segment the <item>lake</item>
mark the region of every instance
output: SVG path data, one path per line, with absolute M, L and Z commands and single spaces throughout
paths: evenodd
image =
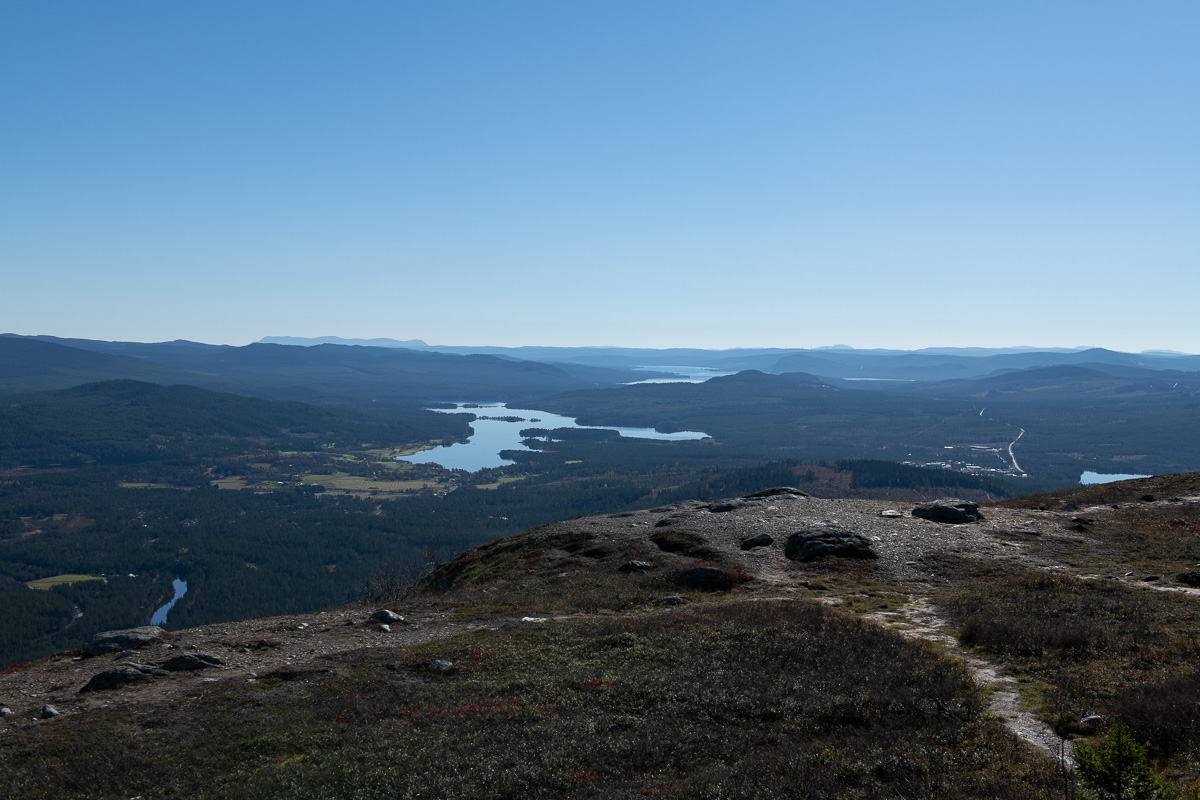
M 1090 471 L 1086 471 L 1081 474 L 1080 483 L 1083 485 L 1094 485 L 1126 480 L 1153 477 L 1149 475 L 1137 474 L 1112 474 L 1098 473 Z
M 174 595 L 170 600 L 154 612 L 150 622 L 151 625 L 161 625 L 165 623 L 169 612 L 175 603 L 185 595 L 187 590 L 187 582 L 176 578 L 173 582 Z
M 706 367 L 688 366 L 635 366 L 631 368 L 636 371 L 649 371 L 671 373 L 676 377 L 647 379 L 626 384 L 631 385 L 667 383 L 702 383 L 713 377 L 720 377 L 736 374 L 733 372 Z
M 458 403 L 454 409 L 433 409 L 441 413 L 474 413 L 478 418 L 470 424 L 474 432 L 467 442 L 437 447 L 397 459 L 414 464 L 436 463 L 448 468 L 475 472 L 482 469 L 510 465 L 516 462 L 499 457 L 502 450 L 533 451 L 522 443 L 520 431 L 530 428 L 556 429 L 567 428 L 602 430 L 614 430 L 624 437 L 672 441 L 698 440 L 708 438 L 706 433 L 690 431 L 661 433 L 651 428 L 634 428 L 611 426 L 581 426 L 574 419 L 547 412 L 529 409 L 511 408 L 499 403 L 484 403 L 478 404 Z

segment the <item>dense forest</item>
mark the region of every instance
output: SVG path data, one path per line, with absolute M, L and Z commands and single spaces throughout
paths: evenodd
M 796 485 L 816 495 L 920 500 L 950 494 L 982 501 L 1074 484 L 1083 469 L 1161 473 L 1200 468 L 1200 385 L 1194 373 L 1144 375 L 1137 367 L 1056 366 L 941 384 L 860 386 L 801 374 L 739 373 L 697 384 L 655 384 L 559 391 L 610 375 L 601 370 L 423 353 L 373 353 L 371 348 L 215 348 L 188 343 L 81 350 L 56 343 L 0 337 L 0 347 L 18 355 L 0 362 L 0 379 L 16 384 L 138 369 L 155 383 L 116 379 L 45 392 L 8 394 L 0 404 L 0 601 L 9 612 L 0 622 L 0 663 L 34 658 L 77 646 L 98 630 L 141 624 L 171 595 L 173 578 L 187 580 L 188 591 L 169 613 L 168 627 L 319 608 L 353 600 L 380 566 L 426 564 L 491 539 L 573 516 L 744 494 L 774 485 Z M 446 369 L 459 376 L 444 386 L 480 388 L 479 401 L 505 398 L 499 387 L 533 381 L 517 394 L 543 392 L 526 406 L 578 416 L 580 423 L 704 431 L 703 441 L 663 441 L 622 437 L 613 431 L 526 428 L 523 450 L 504 451 L 513 464 L 472 473 L 400 462 L 397 455 L 470 436 L 471 414 L 438 414 L 414 402 L 389 402 L 381 396 L 413 396 L 447 377 Z M 159 385 L 162 370 L 193 374 L 211 368 L 242 388 L 234 395 L 186 385 Z M 264 398 L 273 394 L 320 398 L 319 404 Z M 412 379 L 407 389 L 395 383 L 401 372 Z M 310 369 L 301 385 L 286 381 Z

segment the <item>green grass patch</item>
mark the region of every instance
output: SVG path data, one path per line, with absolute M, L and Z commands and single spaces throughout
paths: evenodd
M 175 486 L 169 484 L 146 482 L 118 482 L 119 488 L 142 489 L 170 489 L 186 491 L 191 491 L 194 487 Z
M 530 476 L 502 476 L 495 482 L 487 484 L 480 484 L 475 487 L 479 489 L 486 489 L 491 490 L 499 488 L 502 485 L 514 483 L 525 480 Z
M 47 590 L 60 585 L 67 585 L 79 582 L 101 580 L 105 579 L 99 576 L 80 574 L 62 574 L 56 576 L 38 579 L 27 583 L 28 586 L 35 589 Z
M 405 481 L 376 479 L 342 473 L 332 474 L 311 474 L 304 476 L 303 482 L 319 484 L 327 489 L 333 489 L 347 491 L 366 491 L 397 492 L 414 491 L 426 488 L 434 488 L 439 486 L 438 481 L 426 480 L 413 480 Z

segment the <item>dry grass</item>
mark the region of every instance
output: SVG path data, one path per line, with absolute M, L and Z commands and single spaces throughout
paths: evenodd
M 277 798 L 641 798 L 868 798 L 872 797 L 1045 798 L 1056 796 L 1054 772 L 990 720 L 962 668 L 894 634 L 809 602 L 727 602 L 711 607 L 473 633 L 406 651 L 370 651 L 331 666 L 335 673 L 306 683 L 267 676 L 255 685 L 221 685 L 169 708 L 101 712 L 72 719 L 7 752 L 8 789 L 13 797 Z M 427 668 L 436 659 L 454 663 L 447 674 Z

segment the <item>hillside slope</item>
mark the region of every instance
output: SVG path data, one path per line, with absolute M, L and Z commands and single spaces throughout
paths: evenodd
M 1188 797 L 1195 796 L 1199 737 L 1187 702 L 1200 684 L 1190 638 L 1200 632 L 1200 473 L 982 506 L 982 520 L 954 525 L 916 517 L 912 503 L 814 498 L 787 488 L 710 503 L 693 502 L 561 522 L 474 548 L 438 568 L 415 593 L 389 602 L 407 618 L 384 626 L 367 620 L 379 603 L 302 616 L 262 619 L 178 631 L 121 654 L 69 654 L 0 674 L 0 700 L 14 712 L 1 723 L 0 751 L 13 797 L 482 797 L 1062 797 L 1061 736 L 1098 740 L 1118 717 L 1150 748 L 1157 771 Z M 100 691 L 79 691 L 97 674 L 135 664 L 160 667 L 188 653 L 210 653 L 222 663 L 214 669 L 162 672 Z M 792 536 L 806 532 L 835 548 L 806 560 Z

